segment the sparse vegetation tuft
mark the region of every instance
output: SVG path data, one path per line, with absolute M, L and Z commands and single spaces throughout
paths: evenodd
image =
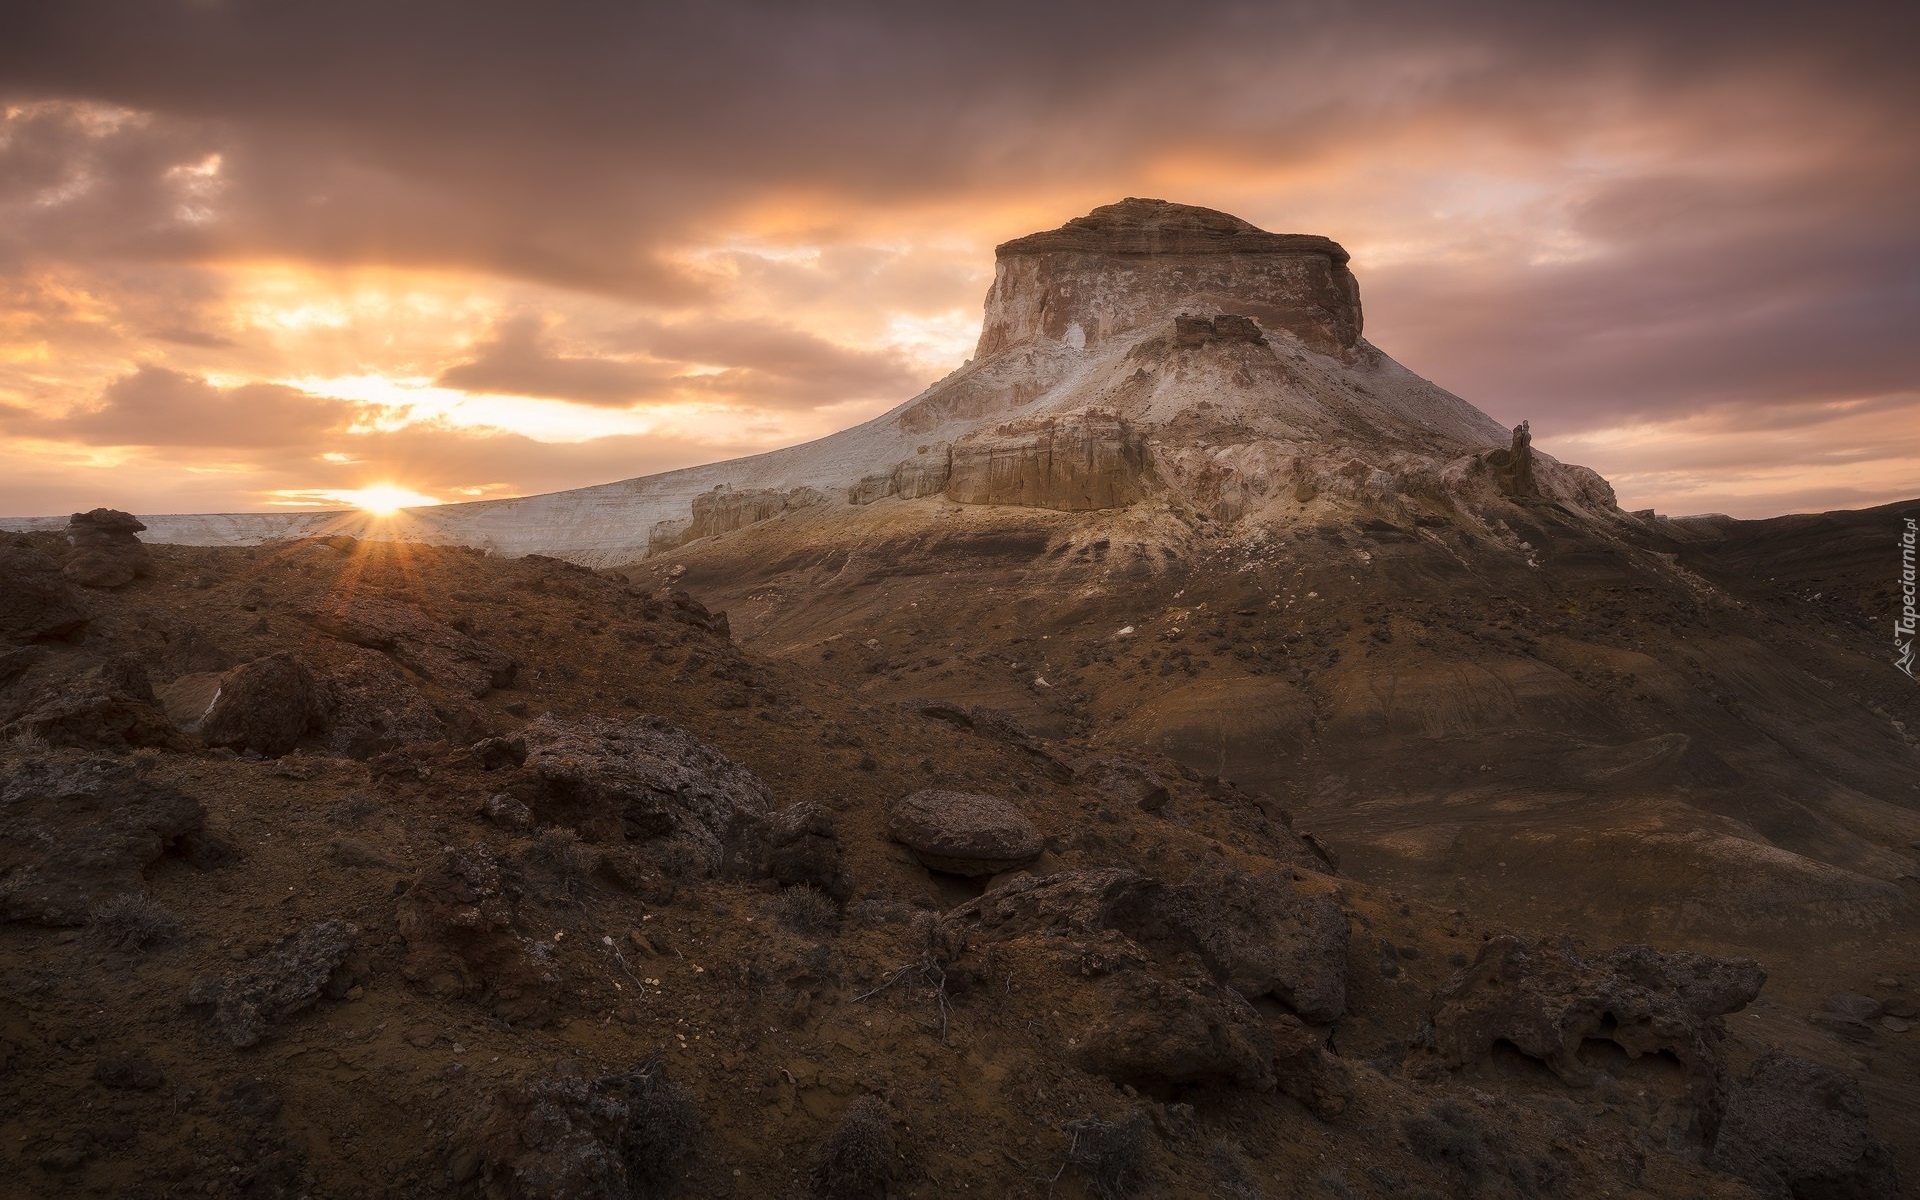
M 1145 1114 L 1136 1112 L 1121 1120 L 1110 1121 L 1097 1116 L 1082 1117 L 1065 1127 L 1070 1139 L 1064 1170 L 1070 1165 L 1085 1173 L 1090 1190 L 1101 1200 L 1121 1200 L 1136 1193 L 1147 1181 L 1147 1140 L 1149 1123 Z
M 179 936 L 183 924 L 178 916 L 143 894 L 129 892 L 114 896 L 93 908 L 89 920 L 96 935 L 112 948 L 136 954 Z
M 619 1079 L 618 1087 L 628 1113 L 620 1148 L 629 1182 L 640 1196 L 658 1195 L 677 1177 L 679 1165 L 692 1151 L 701 1123 L 692 1092 L 670 1081 L 665 1062 L 656 1055 Z
M 782 890 L 774 902 L 775 915 L 780 924 L 796 933 L 813 937 L 824 937 L 837 932 L 840 925 L 840 912 L 830 897 L 812 885 L 802 884 Z
M 865 1096 L 850 1105 L 839 1125 L 817 1150 L 809 1181 L 813 1197 L 823 1200 L 882 1200 L 893 1176 L 897 1155 L 888 1108 L 878 1097 Z

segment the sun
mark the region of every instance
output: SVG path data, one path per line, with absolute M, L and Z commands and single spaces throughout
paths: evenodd
M 442 501 L 437 498 L 390 483 L 381 483 L 359 489 L 336 492 L 336 496 L 371 514 L 378 516 L 390 516 L 404 508 L 440 505 Z

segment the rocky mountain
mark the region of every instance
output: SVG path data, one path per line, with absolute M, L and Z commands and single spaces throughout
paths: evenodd
M 1203 209 L 1132 199 L 1002 247 L 977 356 L 961 370 L 875 422 L 790 451 L 547 497 L 421 511 L 365 540 L 276 518 L 135 518 L 99 509 L 0 546 L 0 1133 L 36 1193 L 543 1197 L 630 1195 L 1544 1196 L 1893 1197 L 1920 1166 L 1919 691 L 1888 664 L 1883 628 L 1900 507 L 1760 522 L 1623 513 L 1598 475 L 1554 459 L 1367 344 L 1345 252 Z

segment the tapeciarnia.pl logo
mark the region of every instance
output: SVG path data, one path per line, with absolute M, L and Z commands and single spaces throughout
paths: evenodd
M 1920 622 L 1920 614 L 1916 614 L 1916 555 L 1917 525 L 1920 519 L 1910 517 L 1905 518 L 1901 541 L 1901 569 L 1900 580 L 1901 606 L 1895 620 L 1895 666 L 1911 678 L 1915 677 L 1915 646 L 1916 624 Z

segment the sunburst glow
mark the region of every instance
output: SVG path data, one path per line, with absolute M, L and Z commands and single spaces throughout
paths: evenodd
M 389 516 L 405 508 L 436 506 L 443 502 L 437 498 L 390 483 L 382 483 L 359 489 L 347 490 L 331 493 L 336 498 L 377 516 Z

